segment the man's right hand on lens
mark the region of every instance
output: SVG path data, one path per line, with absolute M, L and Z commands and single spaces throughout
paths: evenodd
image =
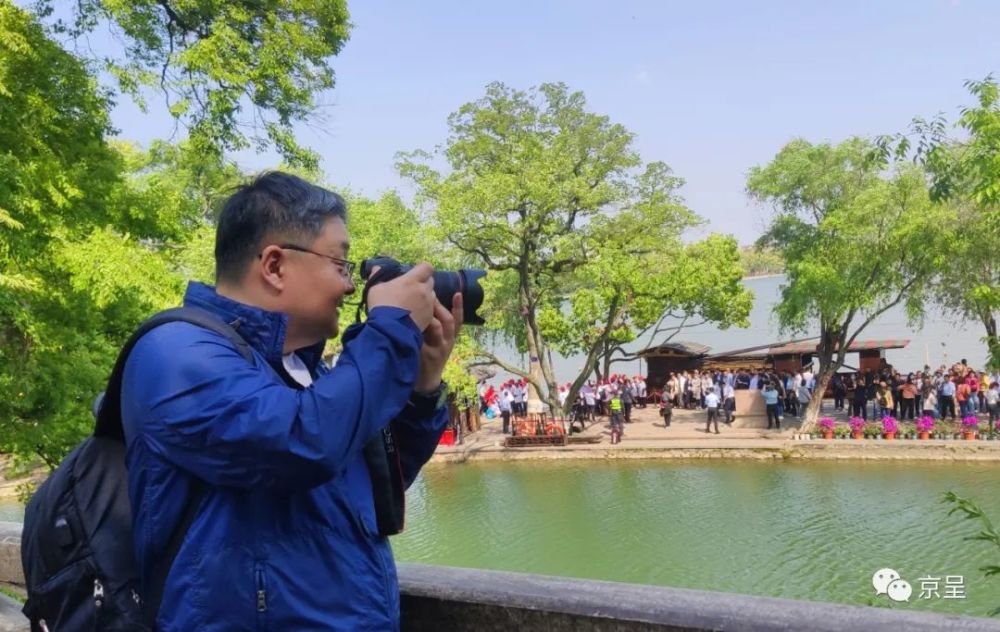
M 419 263 L 406 273 L 392 280 L 371 287 L 368 292 L 367 304 L 369 311 L 379 306 L 397 307 L 408 311 L 411 317 L 422 333 L 434 319 L 434 311 L 437 300 L 434 291 L 433 267 L 426 263 Z M 373 276 L 380 268 L 376 267 L 372 271 Z

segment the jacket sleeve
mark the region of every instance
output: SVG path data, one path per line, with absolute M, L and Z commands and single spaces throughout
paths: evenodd
M 421 417 L 411 405 L 407 404 L 392 423 L 391 428 L 399 453 L 400 463 L 404 484 L 404 488 L 408 489 L 415 479 L 423 465 L 433 456 L 439 440 L 449 421 L 448 408 L 444 407 L 435 411 L 429 416 Z
M 365 324 L 344 335 L 344 350 L 336 367 L 303 390 L 291 389 L 262 361 L 250 366 L 223 336 L 184 322 L 159 326 L 140 340 L 127 361 L 122 392 L 123 421 L 129 442 L 143 440 L 152 452 L 213 485 L 245 488 L 258 487 L 293 489 L 313 487 L 337 475 L 364 444 L 401 411 L 415 381 L 419 365 L 420 333 L 405 310 L 383 306 L 373 310 Z

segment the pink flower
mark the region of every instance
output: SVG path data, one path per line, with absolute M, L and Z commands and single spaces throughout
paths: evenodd
M 834 430 L 835 422 L 833 418 L 826 417 L 818 420 L 818 425 L 825 430 L 830 431 Z
M 886 433 L 893 433 L 897 432 L 898 428 L 898 424 L 896 419 L 890 416 L 887 416 L 882 419 L 883 431 Z
M 979 422 L 978 418 L 974 415 L 970 415 L 963 418 L 961 423 L 963 427 L 966 431 L 973 430 L 978 428 Z
M 866 423 L 865 420 L 858 416 L 854 416 L 849 419 L 849 425 L 852 431 L 857 432 L 863 431 Z
M 915 427 L 918 432 L 929 432 L 933 430 L 935 423 L 934 418 L 930 416 L 923 416 L 916 421 Z

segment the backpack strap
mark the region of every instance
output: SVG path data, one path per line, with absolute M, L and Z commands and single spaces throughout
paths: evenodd
M 106 389 L 94 402 L 93 408 L 96 419 L 94 435 L 112 438 L 124 442 L 124 433 L 121 415 L 121 394 L 124 371 L 129 354 L 141 337 L 158 326 L 172 322 L 187 322 L 222 335 L 230 342 L 247 362 L 254 364 L 254 358 L 250 346 L 237 332 L 234 328 L 206 310 L 190 307 L 180 307 L 160 312 L 142 323 L 120 351 Z M 195 477 L 192 484 L 192 492 L 179 522 L 172 533 L 165 549 L 156 559 L 150 572 L 150 580 L 144 591 L 142 609 L 144 623 L 151 630 L 155 630 L 155 620 L 159 611 L 167 576 L 186 535 L 200 509 L 207 492 L 206 485 Z
M 95 401 L 93 407 L 96 419 L 94 435 L 112 438 L 125 442 L 121 416 L 121 394 L 124 371 L 129 354 L 140 339 L 147 333 L 158 326 L 172 322 L 187 322 L 219 334 L 229 340 L 244 359 L 253 364 L 254 360 L 249 344 L 239 335 L 235 329 L 215 315 L 203 309 L 191 307 L 180 307 L 162 311 L 143 322 L 126 343 L 119 354 L 105 391 Z

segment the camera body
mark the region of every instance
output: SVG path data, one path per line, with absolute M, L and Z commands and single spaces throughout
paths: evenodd
M 458 271 L 437 271 L 433 273 L 435 294 L 439 302 L 448 309 L 452 309 L 452 299 L 455 293 L 461 292 L 463 297 L 463 324 L 484 325 L 486 321 L 475 312 L 481 307 L 484 296 L 479 280 L 486 275 L 486 271 L 479 269 L 462 269 Z M 391 280 L 409 271 L 414 266 L 403 264 L 390 257 L 380 255 L 361 261 L 361 277 L 367 280 L 364 297 L 367 298 L 367 289 L 374 285 Z M 372 277 L 372 269 L 379 267 L 378 272 Z

